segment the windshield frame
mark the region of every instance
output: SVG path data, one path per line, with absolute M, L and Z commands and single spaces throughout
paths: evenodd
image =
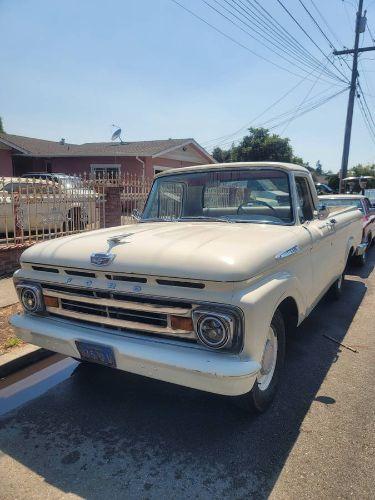
M 208 222 L 208 218 L 204 220 L 202 219 L 192 217 L 171 219 L 145 218 L 144 215 L 145 209 L 150 200 L 155 183 L 162 178 L 168 179 L 168 177 L 173 177 L 181 175 L 191 175 L 203 173 L 208 171 L 211 173 L 216 173 L 236 171 L 254 172 L 265 171 L 273 171 L 282 172 L 287 178 L 291 211 L 291 221 L 280 223 L 269 221 L 245 220 L 240 220 L 232 219 L 232 223 L 243 223 L 264 224 L 282 226 L 293 226 L 296 224 L 297 218 L 295 202 L 295 196 L 293 184 L 294 177 L 292 172 L 278 167 L 264 165 L 266 166 L 252 167 L 244 167 L 238 166 L 231 168 L 212 168 L 205 170 L 192 170 L 187 172 L 184 168 L 179 169 L 179 171 L 174 170 L 173 173 L 159 173 L 154 179 L 146 200 L 139 222 L 143 223 L 152 222 L 154 223 L 159 222 Z M 184 194 L 181 206 L 181 213 L 183 212 L 183 208 L 185 201 L 186 182 L 180 181 L 183 186 Z M 212 222 L 219 222 L 217 217 L 212 217 Z M 228 223 L 227 219 L 223 217 L 222 223 Z

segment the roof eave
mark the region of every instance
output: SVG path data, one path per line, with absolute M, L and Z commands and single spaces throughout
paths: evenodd
M 162 156 L 177 149 L 181 148 L 187 145 L 193 144 L 203 155 L 214 163 L 217 163 L 217 161 L 201 146 L 193 139 L 190 139 L 178 145 L 176 145 L 161 151 L 151 156 L 154 158 Z
M 11 148 L 11 149 L 15 149 L 19 151 L 23 154 L 29 154 L 30 152 L 13 143 L 2 138 L 0 138 L 0 143 L 1 143 Z

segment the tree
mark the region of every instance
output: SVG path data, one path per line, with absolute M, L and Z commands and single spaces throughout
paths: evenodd
M 339 189 L 339 175 L 337 174 L 330 174 L 326 177 L 328 177 L 328 181 L 327 182 L 328 186 L 332 188 L 334 191 L 338 191 Z
M 5 131 L 3 127 L 3 124 L 1 116 L 0 119 L 0 133 L 5 133 Z
M 224 150 L 219 147 L 217 147 L 213 150 L 212 155 L 218 162 L 223 163 L 229 162 L 231 161 L 230 157 L 230 153 L 228 150 Z
M 323 172 L 322 165 L 319 160 L 316 162 L 316 166 L 315 170 L 318 175 L 322 175 Z
M 348 176 L 358 177 L 367 176 L 373 177 L 373 179 L 369 179 L 367 183 L 367 188 L 375 188 L 375 164 L 368 164 L 366 165 L 358 164 L 348 171 Z
M 223 150 L 218 147 L 214 149 L 213 156 L 218 162 L 227 161 L 233 162 L 248 161 L 275 161 L 297 163 L 304 165 L 302 158 L 295 156 L 288 138 L 283 138 L 276 134 L 270 134 L 269 130 L 262 128 L 250 128 L 248 135 L 244 136 L 238 146 L 233 145 L 227 150 Z

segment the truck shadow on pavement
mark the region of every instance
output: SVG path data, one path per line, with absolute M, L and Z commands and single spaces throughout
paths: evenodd
M 102 498 L 111 495 L 115 498 L 154 498 L 158 497 L 187 498 L 247 497 L 266 498 L 270 493 L 299 434 L 305 431 L 301 425 L 311 405 L 336 404 L 330 394 L 317 394 L 330 367 L 341 355 L 341 347 L 322 336 L 327 334 L 339 341 L 343 340 L 366 291 L 365 283 L 349 277 L 343 298 L 335 303 L 325 297 L 300 328 L 298 338 L 288 343 L 284 377 L 275 403 L 267 413 L 261 416 L 248 416 L 229 399 L 95 366 L 78 365 L 71 376 L 42 396 L 32 401 L 0 420 L 0 444 L 2 452 L 37 474 L 63 493 L 72 493 L 85 498 Z M 373 268 L 375 257 L 374 250 L 366 268 Z M 17 495 L 22 497 L 22 483 Z

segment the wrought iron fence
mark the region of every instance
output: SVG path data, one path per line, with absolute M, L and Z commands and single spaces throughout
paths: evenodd
M 127 224 L 134 223 L 135 219 L 131 216 L 135 210 L 142 211 L 148 196 L 152 183 L 151 179 L 141 177 L 131 173 L 126 173 L 118 179 L 122 188 L 121 197 L 121 207 L 122 211 L 121 224 Z
M 104 177 L 96 178 L 85 176 L 66 176 L 46 178 L 0 178 L 0 245 L 10 245 L 44 240 L 96 229 L 106 227 L 107 190 L 110 185 L 120 187 L 121 215 L 122 224 L 135 222 L 131 215 L 134 209 L 142 209 L 151 185 L 151 180 L 128 174 L 121 177 Z

